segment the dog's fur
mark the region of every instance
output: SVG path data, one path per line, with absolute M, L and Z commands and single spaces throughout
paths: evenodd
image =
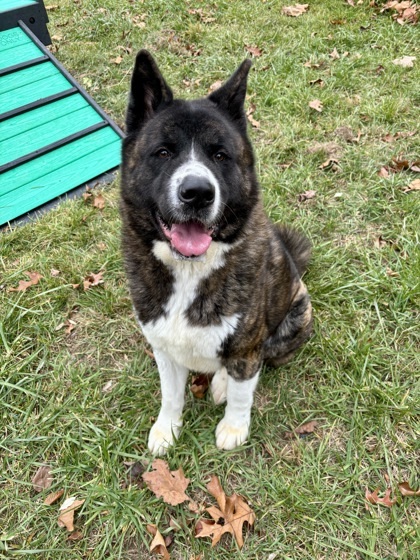
M 310 255 L 310 244 L 304 237 L 290 229 L 273 225 L 264 213 L 254 167 L 254 155 L 246 130 L 247 122 L 244 110 L 247 76 L 252 63 L 246 59 L 225 84 L 206 98 L 190 101 L 175 99 L 148 51 L 139 51 L 132 78 L 123 151 L 121 207 L 125 264 L 134 308 L 144 334 L 153 349 L 161 378 L 162 408 L 149 436 L 149 449 L 155 454 L 162 454 L 178 435 L 182 424 L 185 386 L 189 370 L 215 374 L 210 387 L 216 404 L 227 401 L 225 413 L 216 430 L 216 443 L 220 449 L 231 449 L 245 441 L 249 433 L 251 405 L 263 361 L 275 366 L 286 362 L 310 334 L 312 321 L 311 305 L 307 290 L 301 279 Z

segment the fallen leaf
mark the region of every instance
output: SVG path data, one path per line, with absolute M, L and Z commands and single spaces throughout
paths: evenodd
M 321 101 L 317 99 L 316 99 L 309 102 L 309 107 L 319 112 L 322 112 L 323 108 L 323 105 Z
M 60 508 L 60 514 L 58 520 L 58 524 L 60 527 L 64 527 L 70 532 L 74 532 L 74 515 L 75 511 L 81 507 L 85 500 L 77 500 L 74 496 L 66 499 L 63 503 Z
M 100 272 L 96 274 L 92 273 L 86 276 L 84 280 L 83 285 L 85 291 L 92 287 L 97 286 L 104 283 L 103 276 L 104 272 L 100 271 Z
M 210 93 L 220 88 L 223 84 L 224 83 L 220 80 L 217 80 L 217 81 L 210 85 L 209 90 L 208 88 L 208 93 Z
M 330 58 L 335 59 L 340 59 L 340 56 L 336 48 L 334 48 L 332 52 L 329 55 Z
M 288 432 L 284 434 L 287 439 L 291 439 L 297 436 L 302 435 L 314 433 L 316 426 L 317 428 L 318 422 L 314 420 L 303 424 L 297 428 L 292 431 Z
M 155 357 L 152 351 L 151 351 L 146 348 L 145 347 L 144 351 L 147 356 L 153 360 L 155 360 Z
M 396 498 L 392 499 L 390 497 L 392 489 L 388 487 L 385 492 L 383 499 L 378 496 L 379 489 L 377 489 L 373 492 L 370 492 L 366 487 L 365 494 L 365 499 L 370 503 L 374 505 L 378 504 L 390 508 L 395 504 L 397 500 Z
M 236 541 L 240 549 L 243 545 L 243 526 L 245 522 L 252 526 L 255 521 L 255 514 L 243 498 L 235 494 L 231 496 L 227 496 L 224 491 L 217 476 L 213 475 L 207 486 L 208 491 L 217 501 L 219 508 L 212 506 L 205 509 L 214 520 L 204 519 L 200 519 L 196 526 L 196 537 L 212 537 L 212 548 L 216 545 L 224 533 L 231 533 Z
M 394 65 L 396 65 L 407 68 L 411 68 L 414 66 L 414 62 L 417 58 L 414 56 L 405 56 L 400 58 L 399 58 L 392 61 Z
M 347 0 L 347 4 L 353 7 L 355 7 L 354 0 Z
M 77 530 L 75 531 L 73 531 L 67 538 L 68 541 L 78 541 L 82 539 L 83 537 L 83 535 L 81 531 Z
M 165 503 L 172 505 L 177 505 L 191 499 L 184 493 L 190 481 L 189 479 L 185 478 L 182 467 L 175 471 L 170 471 L 166 462 L 161 459 L 155 459 L 152 464 L 154 471 L 142 474 L 142 477 L 151 491 L 158 497 L 162 497 Z
M 307 12 L 309 5 L 310 4 L 297 4 L 293 6 L 282 7 L 282 13 L 285 15 L 293 17 L 297 17 L 302 15 Z
M 303 202 L 307 200 L 313 199 L 316 195 L 316 191 L 312 190 L 308 190 L 303 193 L 299 194 L 298 197 L 299 202 Z
M 191 391 L 195 398 L 202 399 L 205 395 L 208 389 L 210 383 L 210 379 L 209 375 L 205 374 L 200 374 L 192 378 L 192 383 L 190 387 Z
M 33 487 L 36 492 L 40 492 L 51 487 L 53 479 L 51 475 L 51 468 L 46 465 L 42 465 L 37 471 L 33 477 L 32 480 Z
M 250 103 L 250 104 L 247 111 L 246 110 L 246 115 L 248 119 L 252 126 L 253 126 L 256 128 L 260 128 L 260 123 L 254 119 L 253 114 L 254 113 L 256 109 L 256 105 L 254 103 Z
M 51 276 L 54 277 L 58 277 L 60 275 L 60 271 L 56 269 L 52 268 L 50 271 Z
M 408 482 L 403 482 L 398 485 L 400 491 L 403 496 L 420 496 L 420 489 L 418 490 L 413 490 L 410 486 Z
M 374 238 L 374 247 L 377 249 L 381 249 L 385 247 L 386 247 L 388 242 L 381 236 Z
M 320 165 L 319 168 L 320 169 L 324 171 L 330 170 L 334 171 L 338 171 L 340 167 L 338 160 L 333 158 L 329 158 Z
M 420 189 L 420 179 L 415 179 L 415 180 L 411 182 L 408 186 L 403 189 L 403 192 L 406 193 L 414 191 L 419 191 Z
M 386 178 L 390 177 L 389 176 L 389 174 L 388 167 L 384 166 L 382 166 L 378 173 L 379 177 Z
M 167 546 L 163 537 L 159 531 L 156 525 L 148 524 L 146 528 L 149 533 L 154 537 L 150 546 L 149 551 L 153 553 L 156 553 L 162 556 L 166 560 L 170 560 L 170 555 L 167 549 Z
M 59 499 L 63 496 L 65 490 L 61 489 L 48 495 L 45 499 L 43 503 L 46 505 L 51 505 L 53 504 Z
M 315 85 L 319 85 L 320 87 L 324 87 L 325 84 L 324 81 L 320 78 L 312 80 L 308 83 L 312 86 Z
M 111 63 L 118 65 L 121 64 L 122 60 L 123 60 L 122 56 L 118 55 L 115 59 L 111 60 Z
M 259 48 L 255 46 L 248 46 L 248 44 L 245 48 L 252 56 L 256 57 L 260 57 L 262 54 L 262 50 Z
M 11 289 L 8 291 L 17 292 L 23 291 L 24 292 L 29 288 L 39 283 L 40 279 L 44 278 L 43 277 L 43 276 L 36 272 L 34 272 L 26 271 L 25 273 L 30 279 L 29 281 L 21 280 L 17 288 L 9 288 Z
M 98 210 L 103 210 L 105 206 L 105 200 L 102 194 L 99 194 L 94 196 L 93 205 L 93 207 L 100 209 Z

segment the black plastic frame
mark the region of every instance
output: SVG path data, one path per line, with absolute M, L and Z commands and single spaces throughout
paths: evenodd
M 0 15 L 0 31 L 4 31 L 16 27 L 19 20 L 21 20 L 39 39 L 45 45 L 51 45 L 51 38 L 47 27 L 48 19 L 47 12 L 44 5 L 43 0 L 36 0 L 37 4 L 26 6 L 3 12 Z

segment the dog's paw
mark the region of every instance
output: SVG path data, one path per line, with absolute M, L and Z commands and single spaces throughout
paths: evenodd
M 226 450 L 231 450 L 245 442 L 249 434 L 249 423 L 244 423 L 243 425 L 235 426 L 228 424 L 223 418 L 219 423 L 216 430 L 216 444 L 219 449 Z
M 225 366 L 216 372 L 213 377 L 211 384 L 211 390 L 214 402 L 217 405 L 224 403 L 226 400 L 227 394 L 228 374 Z
M 169 427 L 157 422 L 152 427 L 149 434 L 148 443 L 148 447 L 151 453 L 156 456 L 161 456 L 166 454 L 168 448 L 172 445 L 179 434 L 181 427 L 173 424 Z

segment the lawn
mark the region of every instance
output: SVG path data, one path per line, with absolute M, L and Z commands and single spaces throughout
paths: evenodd
M 225 79 L 247 55 L 253 58 L 247 105 L 266 209 L 274 221 L 290 223 L 307 234 L 313 244 L 313 259 L 305 280 L 311 294 L 315 318 L 314 335 L 291 363 L 275 371 L 264 370 L 256 397 L 250 441 L 234 452 L 220 452 L 215 448 L 214 430 L 224 411 L 209 398 L 195 399 L 189 391 L 181 437 L 166 458 L 172 471 L 181 467 L 191 481 L 186 493 L 200 505 L 199 515 L 184 505 L 171 506 L 158 499 L 130 468 L 150 470 L 152 459 L 146 445 L 148 432 L 159 409 L 159 383 L 156 367 L 134 319 L 121 261 L 118 206 L 118 180 L 86 198 L 69 201 L 21 227 L 6 228 L 0 237 L 0 558 L 29 557 L 50 560 L 149 559 L 149 523 L 171 538 L 170 559 L 202 560 L 238 558 L 263 560 L 340 559 L 420 559 L 420 497 L 402 497 L 399 482 L 419 489 L 420 385 L 419 381 L 420 229 L 419 176 L 420 161 L 420 25 L 395 20 L 395 10 L 381 11 L 382 1 L 308 0 L 309 9 L 297 18 L 284 15 L 281 8 L 294 4 L 283 0 L 234 0 L 182 2 L 178 0 L 53 0 L 47 3 L 55 55 L 119 125 L 123 124 L 130 74 L 136 50 L 145 47 L 154 53 L 166 78 L 178 96 L 205 96 L 216 81 Z M 257 516 L 241 551 L 229 535 L 212 549 L 210 539 L 196 539 L 193 530 L 204 508 L 214 503 L 205 486 L 215 473 L 227 493 L 243 495 Z M 48 493 L 60 490 L 85 502 L 77 512 L 75 538 L 57 524 L 59 504 L 43 505 Z M 51 466 L 52 488 L 38 493 L 33 489 L 32 477 L 43 464 Z M 366 503 L 365 490 L 384 496 L 388 486 L 396 501 L 391 507 Z M 291 438 L 287 433 L 312 419 L 318 423 L 312 433 Z M 15 291 L 27 270 L 43 277 L 25 290 Z M 103 210 L 92 204 L 100 194 L 105 201 Z M 404 57 L 416 57 L 408 67 L 397 63 Z M 101 272 L 97 283 L 86 279 Z

